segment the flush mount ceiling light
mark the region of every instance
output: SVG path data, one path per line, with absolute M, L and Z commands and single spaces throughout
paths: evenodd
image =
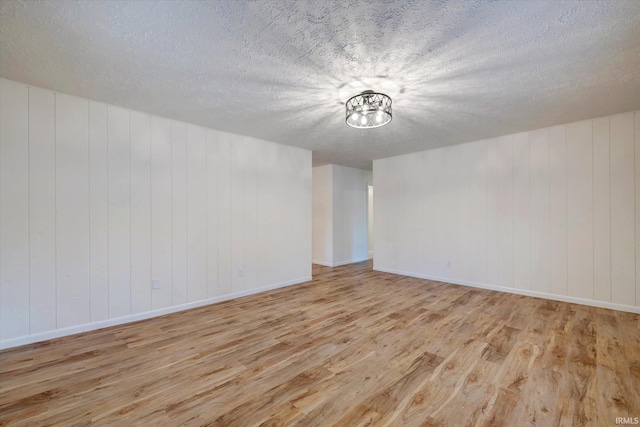
M 388 123 L 392 120 L 392 101 L 389 96 L 369 90 L 367 90 L 358 95 L 352 97 L 346 103 L 346 124 L 355 128 L 374 128 L 382 126 Z

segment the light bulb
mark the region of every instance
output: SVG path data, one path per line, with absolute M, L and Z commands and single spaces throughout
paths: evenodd
M 363 125 L 367 124 L 367 120 L 366 116 L 362 116 L 361 120 L 361 124 Z
M 382 114 L 380 111 L 376 116 L 376 121 L 377 123 L 381 123 L 383 118 Z
M 354 122 L 358 120 L 359 119 L 359 115 L 357 112 L 352 114 L 352 119 Z

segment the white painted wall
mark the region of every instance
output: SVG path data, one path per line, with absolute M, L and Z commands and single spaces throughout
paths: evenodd
M 325 265 L 333 265 L 333 259 L 333 165 L 325 165 L 312 168 L 312 226 L 313 230 L 312 235 L 312 257 L 313 263 Z
M 313 262 L 319 264 L 330 266 L 342 265 L 367 260 L 367 186 L 372 180 L 372 175 L 370 171 L 337 165 L 325 165 L 313 168 L 313 230 Z
M 7 347 L 180 310 L 266 289 L 309 280 L 311 275 L 311 155 L 310 151 L 225 133 L 0 79 L 0 347 Z M 160 289 L 152 290 L 152 279 L 160 280 Z
M 367 221 L 368 243 L 368 257 L 370 260 L 373 256 L 374 250 L 374 234 L 373 211 L 373 186 L 368 184 L 368 189 L 367 210 L 368 208 L 367 217 Z
M 333 165 L 333 193 L 334 249 L 333 265 L 341 265 L 368 260 L 367 243 L 367 186 L 371 181 L 372 172 L 370 171 L 337 165 Z
M 638 312 L 640 305 L 640 213 L 640 111 L 622 114 L 374 161 L 375 217 L 375 269 L 414 276 Z

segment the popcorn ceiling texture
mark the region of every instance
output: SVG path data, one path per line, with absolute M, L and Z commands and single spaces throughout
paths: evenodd
M 640 109 L 640 1 L 453 1 L 399 0 L 193 1 L 5 1 L 0 2 L 0 76 L 30 84 L 214 128 L 314 150 L 314 165 L 332 163 L 369 169 L 374 159 L 632 110 Z M 368 130 L 352 129 L 344 124 L 344 101 L 367 88 L 383 92 L 394 98 L 394 120 L 383 128 Z

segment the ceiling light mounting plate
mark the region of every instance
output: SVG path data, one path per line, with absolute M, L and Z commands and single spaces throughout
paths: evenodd
M 359 94 L 350 98 L 345 104 L 346 110 L 346 124 L 355 128 L 368 129 L 383 126 L 392 120 L 392 99 L 387 95 L 370 90 L 366 90 Z

